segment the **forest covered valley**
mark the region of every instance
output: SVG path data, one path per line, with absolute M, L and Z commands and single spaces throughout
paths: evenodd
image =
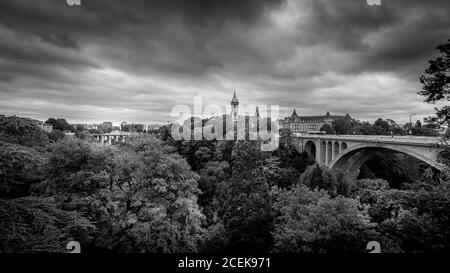
M 366 244 L 370 241 L 380 242 L 383 252 L 448 252 L 450 241 L 450 192 L 448 175 L 435 172 L 412 158 L 397 154 L 378 154 L 375 159 L 365 164 L 357 181 L 349 181 L 344 174 L 318 166 L 306 153 L 298 153 L 293 144 L 290 130 L 282 130 L 279 148 L 272 152 L 261 152 L 258 141 L 174 141 L 166 131 L 155 134 L 143 134 L 111 146 L 100 145 L 86 138 L 64 138 L 53 140 L 30 119 L 15 117 L 1 119 L 0 183 L 0 252 L 66 252 L 67 241 L 79 241 L 84 252 L 228 253 L 232 252 L 259 253 L 295 252 L 304 253 L 366 252 Z

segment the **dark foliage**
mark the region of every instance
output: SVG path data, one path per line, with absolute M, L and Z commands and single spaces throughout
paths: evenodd
M 40 171 L 40 167 L 46 160 L 36 151 L 30 148 L 15 144 L 11 144 L 0 141 L 0 197 L 9 198 L 24 196 L 30 195 L 30 189 L 31 185 L 40 182 L 42 177 Z
M 30 119 L 13 116 L 14 117 L 0 117 L 0 141 L 17 144 L 29 147 L 44 146 L 49 143 L 49 139 L 45 131 L 38 127 L 36 121 Z
M 50 198 L 27 197 L 7 200 L 0 199 L 0 253 L 55 252 L 67 252 L 66 246 L 69 241 L 75 240 L 84 245 L 88 244 L 92 239 L 92 235 L 95 230 L 95 225 L 85 218 L 77 212 L 69 212 L 64 210 L 58 209 L 54 200 Z

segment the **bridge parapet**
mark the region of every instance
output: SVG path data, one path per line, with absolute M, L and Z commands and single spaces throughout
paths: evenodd
M 125 142 L 125 139 L 135 134 L 130 133 L 126 132 L 122 132 L 120 133 L 113 133 L 97 134 L 93 134 L 91 135 L 94 139 L 96 142 L 104 144 L 110 145 L 114 142 Z
M 301 134 L 296 133 L 295 136 L 299 138 L 306 139 L 334 140 L 342 140 L 360 142 L 376 142 L 397 143 L 401 143 L 413 145 L 417 144 L 420 145 L 434 145 L 445 146 L 450 147 L 450 144 L 444 141 L 443 141 L 441 137 L 413 136 L 398 136 L 376 135 L 323 135 Z
M 323 135 L 301 134 L 295 134 L 297 140 L 296 147 L 299 152 L 305 151 L 316 158 L 314 159 L 321 165 L 336 169 L 342 169 L 346 171 L 357 172 L 359 168 L 370 156 L 376 150 L 390 150 L 410 155 L 442 171 L 448 171 L 448 166 L 439 163 L 437 159 L 439 153 L 447 149 L 450 149 L 450 145 L 445 141 L 438 137 L 408 136 L 363 135 Z

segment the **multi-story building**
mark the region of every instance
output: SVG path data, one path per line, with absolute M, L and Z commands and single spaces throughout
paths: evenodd
M 150 124 L 146 125 L 146 131 L 154 131 L 159 129 L 161 127 L 158 125 L 153 125 Z
M 77 130 L 87 130 L 87 124 L 73 124 L 74 128 Z
M 138 124 L 134 123 L 129 124 L 126 122 L 122 122 L 121 125 L 121 131 L 128 132 L 144 132 L 146 128 L 146 125 L 142 124 Z
M 89 130 L 98 130 L 98 125 L 96 124 L 87 124 L 87 125 L 86 129 Z
M 49 123 L 39 123 L 38 125 L 40 128 L 48 133 L 51 133 L 53 130 L 53 125 Z
M 338 119 L 346 119 L 350 120 L 352 119 L 348 113 L 344 116 L 332 115 L 327 111 L 326 115 L 320 116 L 298 116 L 294 108 L 292 115 L 281 120 L 281 125 L 283 129 L 290 129 L 292 132 L 297 133 L 315 132 L 320 131 L 325 124 L 329 125 L 331 127 L 333 122 Z

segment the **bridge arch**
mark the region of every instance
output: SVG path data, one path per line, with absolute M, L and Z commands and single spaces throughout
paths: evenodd
M 320 153 L 319 160 L 320 160 L 319 164 L 321 165 L 325 165 L 326 161 L 326 149 L 327 145 L 326 141 L 322 140 L 321 142 L 320 140 L 320 147 L 319 149 Z
M 332 141 L 328 141 L 327 143 L 326 154 L 326 164 L 330 164 L 332 160 L 332 154 L 333 146 Z
M 317 149 L 315 143 L 311 140 L 307 140 L 304 146 L 304 151 L 310 156 L 314 158 L 316 158 L 316 153 Z
M 363 144 L 358 144 L 342 150 L 329 164 L 329 169 L 338 169 L 351 172 L 358 171 L 361 166 L 372 156 L 374 151 L 387 150 L 395 151 L 400 153 L 407 154 L 416 158 L 441 171 L 448 170 L 448 167 L 442 164 L 437 161 L 437 154 L 431 156 L 427 156 L 422 154 L 407 147 L 395 145 L 390 145 L 370 143 L 365 143 Z
M 337 141 L 336 140 L 333 144 L 333 158 L 334 158 L 339 154 L 340 146 L 339 142 Z
M 342 142 L 341 144 L 340 151 L 341 152 L 346 149 L 347 149 L 347 143 L 346 142 Z

